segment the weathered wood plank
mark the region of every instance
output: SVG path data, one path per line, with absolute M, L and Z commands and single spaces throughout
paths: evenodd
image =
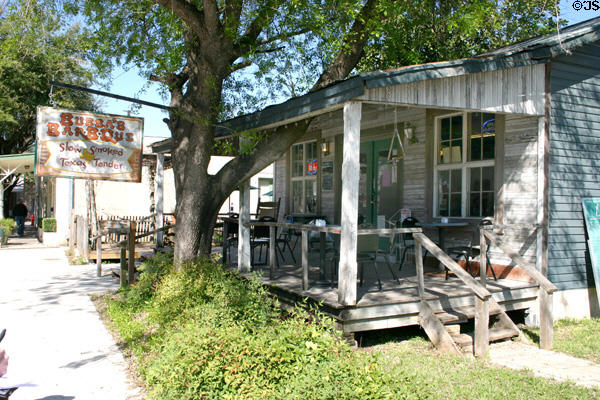
M 275 242 L 276 228 L 272 226 L 270 227 L 269 228 L 269 268 L 270 276 L 272 279 L 275 273 L 276 255 L 276 240 Z
M 304 229 L 301 233 L 301 238 L 302 260 L 302 284 L 303 290 L 309 290 L 309 278 L 308 273 L 309 273 L 308 250 L 308 231 Z
M 521 255 L 503 243 L 499 237 L 490 231 L 483 230 L 484 234 L 495 246 L 499 248 L 507 255 L 521 268 L 526 271 L 528 275 L 534 279 L 547 293 L 552 293 L 558 290 L 556 286 L 549 281 L 546 277 L 531 264 L 524 259 Z
M 121 245 L 120 256 L 120 287 L 122 288 L 126 288 L 127 286 L 127 263 L 126 250 L 126 246 L 124 243 Z
M 489 299 L 483 300 L 479 298 L 475 298 L 475 326 L 474 349 L 474 355 L 478 357 L 485 357 L 487 354 L 489 346 Z
M 420 242 L 429 252 L 456 275 L 475 295 L 481 299 L 488 299 L 492 294 L 478 282 L 470 276 L 467 272 L 426 236 L 421 233 L 414 233 L 413 235 L 416 241 Z
M 128 236 L 128 255 L 129 259 L 128 266 L 128 282 L 130 286 L 134 283 L 135 271 L 135 235 L 137 222 L 131 220 L 130 225 L 130 232 Z
M 340 254 L 338 281 L 338 296 L 340 304 L 349 305 L 356 305 L 357 297 L 356 279 L 357 275 L 357 236 L 358 202 L 360 167 L 359 163 L 360 143 L 360 130 L 362 107 L 361 102 L 349 102 L 344 105 L 344 131 L 342 175 L 342 186 Z
M 435 347 L 441 351 L 457 355 L 461 354 L 453 339 L 446 330 L 443 325 L 435 315 L 430 307 L 425 301 L 421 301 L 419 305 L 419 322 L 421 326 L 425 331 Z
M 540 348 L 550 350 L 553 346 L 553 296 L 551 292 L 541 291 L 538 299 L 540 310 Z
M 248 179 L 240 184 L 240 194 L 239 198 L 240 202 L 240 208 L 238 230 L 238 270 L 241 272 L 251 271 L 251 254 L 250 229 L 246 224 L 250 219 L 250 183 Z

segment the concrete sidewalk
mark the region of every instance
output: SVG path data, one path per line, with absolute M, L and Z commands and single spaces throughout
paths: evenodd
M 600 365 L 594 363 L 590 361 L 570 356 L 566 354 L 553 351 L 543 350 L 534 345 L 527 344 L 516 341 L 507 341 L 500 343 L 494 344 L 490 346 L 489 357 L 490 363 L 514 369 L 525 370 L 531 371 L 535 376 L 554 379 L 560 381 L 571 381 L 576 384 L 590 388 L 600 388 Z
M 7 328 L 6 337 L 0 346 L 6 350 L 10 357 L 8 375 L 13 374 L 27 377 L 38 386 L 20 388 L 11 396 L 11 400 L 37 400 L 143 399 L 137 388 L 128 381 L 125 362 L 112 337 L 104 327 L 88 295 L 92 293 L 103 293 L 117 288 L 118 282 L 108 274 L 97 278 L 95 265 L 73 266 L 68 265 L 63 248 L 42 248 L 33 240 L 15 240 L 11 247 L 12 237 L 7 247 L 0 248 L 0 329 Z

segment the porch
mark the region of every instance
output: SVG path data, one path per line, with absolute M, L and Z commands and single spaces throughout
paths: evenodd
M 404 265 L 400 272 L 399 281 L 394 280 L 386 269 L 381 267 L 382 290 L 378 288 L 373 268 L 367 268 L 363 285 L 357 287 L 357 303 L 353 306 L 342 305 L 338 300 L 337 281 L 333 285 L 323 284 L 311 284 L 307 290 L 302 289 L 302 267 L 291 264 L 285 264 L 275 269 L 275 274 L 270 278 L 267 265 L 257 265 L 252 272 L 245 272 L 241 275 L 249 279 L 256 272 L 268 291 L 280 301 L 282 307 L 290 309 L 305 300 L 336 321 L 338 328 L 347 334 L 357 332 L 419 325 L 419 313 L 421 299 L 418 292 L 418 283 L 415 264 Z M 429 268 L 424 277 L 425 295 L 423 299 L 428 302 L 434 313 L 453 312 L 460 317 L 459 321 L 464 322 L 473 317 L 468 315 L 468 309 L 474 307 L 474 295 L 461 280 L 451 275 L 446 281 L 444 273 L 436 272 L 433 268 Z M 536 305 L 539 285 L 532 282 L 501 278 L 496 281 L 489 281 L 487 287 L 495 301 L 506 311 L 525 310 Z M 313 283 L 319 281 L 319 266 L 316 260 L 309 266 L 309 281 Z
M 241 225 L 240 230 L 258 226 L 270 227 L 268 269 L 253 268 L 253 272 L 239 265 L 254 265 L 256 255 L 242 252 L 249 245 L 241 238 L 238 248 L 239 263 L 236 269 L 244 276 L 249 278 L 257 271 L 261 281 L 286 309 L 301 303 L 307 303 L 335 319 L 340 330 L 351 336 L 355 332 L 415 325 L 421 325 L 439 350 L 457 353 L 468 351 L 480 356 L 486 354 L 489 342 L 522 335 L 506 312 L 532 308 L 538 304 L 538 296 L 542 297 L 541 314 L 548 313 L 544 306 L 556 288 L 539 271 L 506 245 L 491 226 L 480 229 L 480 265 L 487 266 L 488 241 L 500 249 L 531 278 L 529 282 L 503 278 L 488 281 L 488 268 L 479 268 L 479 277 L 475 278 L 426 236 L 420 228 L 358 229 L 355 235 L 386 236 L 391 238 L 401 235 L 412 235 L 415 264 L 400 270 L 402 275 L 398 277 L 395 272 L 396 265 L 386 258 L 387 270 L 377 268 L 377 254 L 369 261 L 374 267 L 362 265 L 347 269 L 337 261 L 344 255 L 324 257 L 325 234 L 342 234 L 341 227 L 253 221 Z M 287 264 L 277 265 L 277 243 L 275 239 L 277 228 L 301 230 L 301 266 Z M 423 262 L 424 249 L 454 276 L 448 280 L 443 271 L 426 269 Z M 320 233 L 320 246 L 312 255 L 309 251 L 308 239 L 310 231 Z M 474 318 L 475 332 L 470 335 L 461 334 L 459 324 Z M 347 292 L 352 293 L 353 303 L 344 301 Z M 552 332 L 542 331 L 545 341 Z M 361 253 L 355 250 L 360 262 Z

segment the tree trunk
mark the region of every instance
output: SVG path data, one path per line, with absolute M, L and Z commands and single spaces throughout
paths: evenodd
M 178 264 L 182 261 L 190 260 L 209 254 L 211 249 L 212 234 L 219 208 L 227 196 L 214 190 L 213 178 L 207 172 L 214 144 L 214 134 L 217 118 L 216 106 L 221 103 L 221 81 L 218 73 L 205 73 L 211 69 L 206 66 L 195 71 L 205 71 L 190 78 L 186 94 L 182 98 L 172 97 L 181 104 L 175 104 L 178 111 L 171 113 L 170 126 L 174 140 L 172 152 L 176 191 L 176 210 L 177 226 L 174 256 Z

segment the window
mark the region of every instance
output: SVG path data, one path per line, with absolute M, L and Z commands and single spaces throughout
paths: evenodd
M 494 178 L 496 129 L 495 124 L 496 118 L 494 114 L 486 113 L 465 113 L 436 119 L 435 162 L 434 180 L 436 184 L 434 189 L 435 207 L 435 215 L 442 217 L 479 217 L 494 216 Z
M 259 193 L 259 197 L 260 201 L 270 202 L 274 200 L 273 186 L 273 178 L 258 178 Z
M 317 141 L 313 141 L 293 145 L 291 149 L 291 178 L 292 212 L 307 213 L 316 213 L 317 197 L 317 181 L 316 179 L 319 167 L 317 156 Z

